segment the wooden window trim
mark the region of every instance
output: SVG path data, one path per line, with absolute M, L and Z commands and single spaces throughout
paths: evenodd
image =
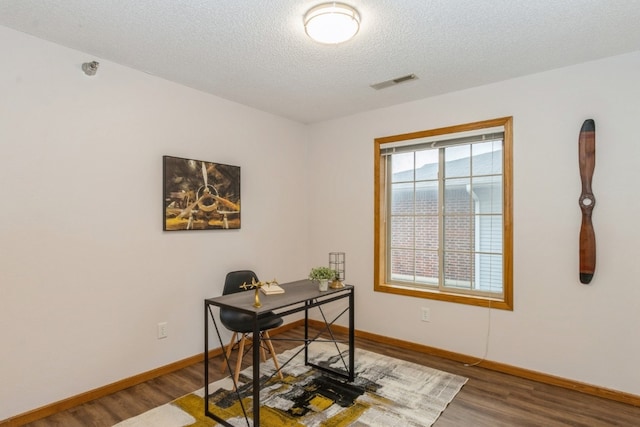
M 513 310 L 513 117 L 503 117 L 494 119 L 447 127 L 398 135 L 376 138 L 374 142 L 374 291 L 479 306 L 509 310 Z M 503 267 L 503 297 L 499 299 L 487 297 L 450 293 L 439 290 L 422 289 L 386 283 L 386 235 L 383 214 L 386 210 L 384 189 L 382 185 L 385 179 L 386 171 L 386 165 L 381 155 L 381 145 L 389 143 L 476 130 L 498 126 L 504 126 L 503 177 L 503 252 L 504 256 Z

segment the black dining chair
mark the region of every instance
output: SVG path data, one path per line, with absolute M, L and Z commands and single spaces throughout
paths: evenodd
M 253 319 L 251 315 L 226 308 L 221 308 L 220 313 L 220 319 L 225 328 L 233 332 L 232 337 L 226 349 L 226 357 L 221 366 L 221 372 L 223 372 L 226 366 L 233 349 L 238 346 L 238 354 L 234 378 L 234 384 L 237 384 L 239 376 L 242 360 L 245 354 L 244 350 L 246 341 L 253 342 L 249 338 L 253 330 Z M 263 314 L 258 317 L 258 326 L 260 333 L 260 349 L 263 361 L 266 361 L 266 355 L 263 343 L 265 344 L 273 359 L 276 370 L 280 378 L 283 378 L 271 340 L 268 331 L 283 324 L 283 319 L 271 311 Z M 251 284 L 253 279 L 258 282 L 256 274 L 250 270 L 240 270 L 227 273 L 223 291 L 223 295 L 246 291 L 247 289 L 240 287 L 244 284 Z

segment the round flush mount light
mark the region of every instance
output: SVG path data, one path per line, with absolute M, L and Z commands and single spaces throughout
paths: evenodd
M 309 10 L 304 17 L 305 32 L 314 40 L 326 44 L 336 44 L 344 42 L 351 39 L 359 31 L 360 18 L 358 12 L 350 6 L 342 3 L 331 2 L 318 5 Z

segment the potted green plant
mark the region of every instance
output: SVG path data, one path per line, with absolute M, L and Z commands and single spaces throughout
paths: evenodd
M 309 275 L 309 279 L 319 282 L 319 291 L 326 291 L 328 288 L 328 282 L 336 277 L 336 271 L 328 267 L 318 267 L 312 268 Z

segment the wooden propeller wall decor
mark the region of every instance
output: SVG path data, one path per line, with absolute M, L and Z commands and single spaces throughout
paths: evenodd
M 593 119 L 589 119 L 584 121 L 579 134 L 579 160 L 580 176 L 582 184 L 582 189 L 579 201 L 580 208 L 582 212 L 582 219 L 579 240 L 579 272 L 580 282 L 584 284 L 589 284 L 593 277 L 596 264 L 596 247 L 595 232 L 592 223 L 592 212 L 596 201 L 592 191 L 592 179 L 595 166 L 595 123 Z

